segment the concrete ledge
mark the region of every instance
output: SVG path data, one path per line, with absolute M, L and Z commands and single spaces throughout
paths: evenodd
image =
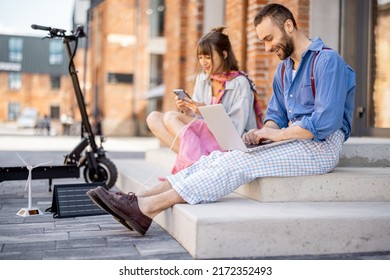
M 390 167 L 390 138 L 387 142 L 385 141 L 375 143 L 367 141 L 368 142 L 363 142 L 363 140 L 357 141 L 352 139 L 352 141 L 344 143 L 343 151 L 339 161 L 339 167 Z
M 157 222 L 182 244 L 194 258 L 224 258 L 288 256 L 351 253 L 378 251 L 386 251 L 390 249 L 390 203 L 365 203 L 361 202 L 351 203 L 257 203 L 234 194 L 225 197 L 218 203 L 199 205 L 178 205 L 167 211 L 159 217 Z
M 361 138 L 353 137 L 344 143 L 342 154 L 339 161 L 338 167 L 390 167 L 390 139 L 374 138 Z M 159 164 L 168 170 L 171 170 L 175 162 L 176 154 L 167 148 L 159 148 L 157 149 L 153 149 L 146 151 L 146 160 L 152 162 Z
M 322 175 L 290 177 L 274 177 L 260 178 L 238 188 L 234 193 L 262 202 L 295 202 L 360 201 L 390 201 L 390 168 L 386 167 L 368 168 L 346 168 L 338 167 L 331 173 Z M 123 175 L 132 177 L 132 179 L 129 185 L 136 183 L 138 187 L 145 184 L 150 187 L 162 182 L 156 178 L 164 177 L 170 173 L 165 166 L 149 161 L 138 160 L 140 161 L 130 161 L 122 167 L 122 171 L 119 177 Z M 158 154 L 162 155 L 161 150 Z M 134 173 L 132 170 L 138 170 Z
M 172 170 L 176 160 L 176 153 L 173 152 L 168 149 L 170 148 L 161 148 L 157 149 L 152 149 L 145 152 L 145 161 L 150 162 L 158 165 L 169 171 Z
M 156 222 L 170 233 L 195 258 L 203 259 L 214 258 L 227 258 L 289 256 L 352 253 L 379 251 L 390 251 L 390 202 L 276 202 L 262 203 L 237 194 L 232 194 L 222 198 L 220 202 L 208 204 L 195 205 L 179 204 L 161 213 L 155 218 Z M 140 160 L 115 160 L 119 172 L 118 187 L 125 192 L 137 192 L 142 189 L 147 189 L 159 182 L 157 176 L 165 176 L 168 172 L 155 164 Z M 277 178 L 288 181 L 292 178 Z M 301 177 L 303 180 L 308 177 Z
M 288 177 L 277 177 L 259 178 L 239 188 L 235 192 L 252 199 L 262 202 L 301 202 L 352 201 L 390 201 L 390 168 L 383 168 L 379 167 L 375 168 L 344 168 L 338 167 L 331 173 L 322 175 L 310 176 Z

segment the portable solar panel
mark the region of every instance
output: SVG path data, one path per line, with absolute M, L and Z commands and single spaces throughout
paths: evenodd
M 95 187 L 101 186 L 105 187 L 105 183 L 87 183 L 83 184 L 70 184 L 54 185 L 52 204 L 50 208 L 46 209 L 46 212 L 52 212 L 54 218 L 61 218 L 74 217 L 85 216 L 102 215 L 107 213 L 94 204 L 92 200 L 87 196 L 86 192 L 92 188 L 97 188 Z

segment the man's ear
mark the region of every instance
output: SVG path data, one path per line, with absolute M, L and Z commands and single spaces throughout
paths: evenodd
M 225 50 L 221 53 L 223 54 L 223 57 L 225 60 L 228 56 L 228 54 L 226 50 Z
M 284 24 L 284 28 L 286 33 L 288 34 L 292 33 L 293 29 L 294 31 L 294 26 L 292 21 L 291 19 L 287 19 Z

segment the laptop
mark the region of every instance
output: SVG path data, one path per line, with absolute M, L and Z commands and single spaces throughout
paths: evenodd
M 270 141 L 266 141 L 259 144 L 253 145 L 254 144 L 249 145 L 245 144 L 235 127 L 232 121 L 224 108 L 222 104 L 212 105 L 202 106 L 198 107 L 210 131 L 211 131 L 218 142 L 222 149 L 229 151 L 234 150 L 240 150 L 244 152 L 251 152 L 294 141 L 296 139 L 292 139 L 275 142 Z

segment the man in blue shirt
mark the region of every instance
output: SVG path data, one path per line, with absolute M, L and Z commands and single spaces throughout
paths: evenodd
M 273 95 L 268 105 L 264 128 L 250 131 L 242 137 L 247 143 L 257 143 L 266 139 L 277 141 L 292 139 L 296 140 L 276 146 L 250 153 L 240 151 L 222 152 L 216 151 L 206 157 L 202 157 L 198 162 L 174 175 L 168 176 L 166 181 L 152 189 L 136 194 L 111 193 L 100 187 L 89 191 L 88 194 L 94 202 L 111 214 L 121 223 L 143 235 L 149 227 L 154 217 L 162 211 L 178 203 L 196 204 L 213 202 L 230 193 L 240 186 L 260 177 L 275 176 L 297 176 L 322 174 L 332 171 L 338 163 L 343 143 L 350 136 L 355 90 L 355 75 L 353 71 L 336 52 L 326 47 L 319 38 L 311 41 L 298 29 L 292 13 L 284 6 L 277 4 L 268 4 L 255 16 L 254 23 L 260 41 L 264 43 L 266 51 L 274 53 L 282 60 L 277 69 L 273 84 Z

